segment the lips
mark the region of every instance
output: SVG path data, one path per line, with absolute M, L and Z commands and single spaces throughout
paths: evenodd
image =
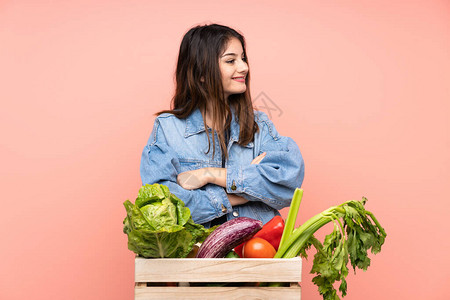
M 240 76 L 238 77 L 232 77 L 232 80 L 236 80 L 234 81 L 245 84 L 245 76 Z

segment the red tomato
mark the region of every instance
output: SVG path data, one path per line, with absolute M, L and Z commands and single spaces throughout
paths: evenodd
M 244 244 L 243 251 L 243 257 L 246 258 L 273 258 L 276 253 L 275 249 L 270 243 L 265 240 L 261 238 L 255 237 L 253 237 L 248 241 Z

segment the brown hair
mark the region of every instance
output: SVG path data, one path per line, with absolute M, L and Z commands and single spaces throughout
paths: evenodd
M 254 115 L 250 92 L 250 71 L 245 78 L 246 92 L 239 94 L 233 94 L 224 100 L 221 74 L 219 66 L 219 57 L 226 49 L 228 41 L 234 37 L 240 41 L 246 58 L 245 41 L 243 36 L 235 30 L 226 26 L 215 24 L 210 25 L 198 26 L 192 28 L 184 35 L 180 47 L 175 75 L 176 83 L 175 92 L 171 104 L 171 110 L 165 110 L 157 113 L 157 115 L 169 112 L 181 119 L 187 118 L 197 107 L 201 110 L 206 130 L 206 115 L 207 101 L 211 102 L 213 122 L 212 127 L 213 157 L 215 146 L 215 133 L 217 133 L 222 151 L 228 158 L 224 137 L 224 132 L 230 128 L 231 116 L 231 106 L 234 110 L 235 117 L 239 123 L 240 129 L 238 144 L 245 145 L 253 141 L 254 135 L 259 129 L 254 119 Z M 207 153 L 211 147 L 210 139 L 208 134 L 209 147 Z

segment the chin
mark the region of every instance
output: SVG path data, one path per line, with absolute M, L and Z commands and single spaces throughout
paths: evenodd
M 246 88 L 243 89 L 235 90 L 234 90 L 228 93 L 229 97 L 231 95 L 239 94 L 242 94 L 246 92 Z
M 239 94 L 244 93 L 246 90 L 246 88 L 244 88 L 242 89 L 237 90 L 233 93 Z

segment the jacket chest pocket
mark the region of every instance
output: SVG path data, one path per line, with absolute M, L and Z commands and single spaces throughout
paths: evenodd
M 212 161 L 206 161 L 197 159 L 193 159 L 179 158 L 180 170 L 180 172 L 195 170 L 202 168 L 211 167 L 221 167 L 220 162 Z
M 201 168 L 202 164 L 201 162 L 195 160 L 185 159 L 179 159 L 180 167 L 180 173 L 183 172 L 195 170 Z
M 245 146 L 243 147 L 237 144 L 233 144 L 231 148 L 231 153 L 229 153 L 229 157 L 232 161 L 241 165 L 247 165 L 251 163 L 253 159 L 257 156 L 254 152 L 255 149 L 253 147 Z

